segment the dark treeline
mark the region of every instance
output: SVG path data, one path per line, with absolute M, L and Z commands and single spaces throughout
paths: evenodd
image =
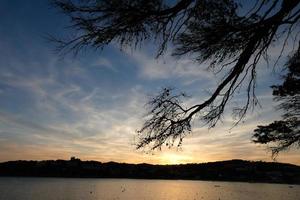
M 65 160 L 29 161 L 12 161 L 0 163 L 0 176 L 45 177 L 68 177 L 111 178 L 126 178 L 149 179 L 177 179 L 200 180 L 236 181 L 255 182 L 285 183 L 296 184 L 300 184 L 300 166 L 289 164 L 265 162 L 257 162 L 238 160 L 223 161 L 198 164 L 162 165 L 140 164 L 131 164 L 111 162 L 103 163 L 95 161 L 81 161 L 80 159 L 72 158 L 69 160 Z

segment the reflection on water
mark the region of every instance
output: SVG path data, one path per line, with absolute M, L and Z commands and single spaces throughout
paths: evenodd
M 199 199 L 212 200 L 249 200 L 257 200 L 261 199 L 268 200 L 293 200 L 300 199 L 300 185 L 269 184 L 253 183 L 225 182 L 197 181 L 171 180 L 146 180 L 124 179 L 74 179 L 52 178 L 0 178 L 0 200 L 195 200 Z

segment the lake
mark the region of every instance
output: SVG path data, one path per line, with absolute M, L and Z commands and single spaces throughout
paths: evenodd
M 148 180 L 126 179 L 102 179 L 50 178 L 0 178 L 0 200 L 199 200 L 249 200 L 295 200 L 300 199 L 300 185 L 275 184 L 255 183 L 227 182 L 199 181 L 175 180 Z

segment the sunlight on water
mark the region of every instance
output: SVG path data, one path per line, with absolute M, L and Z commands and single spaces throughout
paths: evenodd
M 293 200 L 300 199 L 300 185 L 270 184 L 253 183 L 225 182 L 199 181 L 169 180 L 145 180 L 123 179 L 74 179 L 52 178 L 0 178 L 0 200 L 195 200 L 199 199 L 212 200 L 254 200 L 262 199 L 267 200 Z

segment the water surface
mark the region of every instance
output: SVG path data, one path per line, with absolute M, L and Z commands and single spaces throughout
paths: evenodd
M 0 200 L 199 200 L 260 200 L 295 200 L 300 199 L 300 185 L 273 184 L 251 183 L 229 182 L 195 181 L 175 180 L 147 180 L 125 179 L 78 179 L 72 178 L 68 179 L 62 178 L 0 178 Z

